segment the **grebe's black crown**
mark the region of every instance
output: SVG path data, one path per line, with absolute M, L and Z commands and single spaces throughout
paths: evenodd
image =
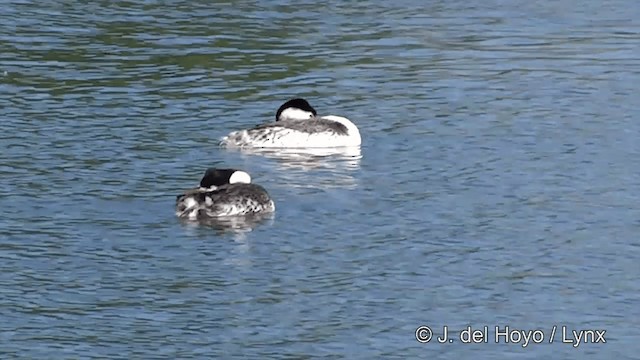
M 228 184 L 231 177 L 237 170 L 235 169 L 224 169 L 210 168 L 206 170 L 206 171 L 200 183 L 200 187 L 209 188 L 212 186 L 216 186 L 217 187 Z
M 316 110 L 304 99 L 302 98 L 296 98 L 289 100 L 282 105 L 281 105 L 276 114 L 276 121 L 278 121 L 282 112 L 288 108 L 296 108 L 305 111 L 311 112 L 315 117 L 317 114 Z

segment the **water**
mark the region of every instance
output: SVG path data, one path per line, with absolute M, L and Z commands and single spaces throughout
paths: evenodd
M 3 2 L 0 13 L 0 220 L 0 352 L 3 358 L 233 358 L 326 359 L 585 358 L 638 358 L 640 329 L 638 247 L 640 163 L 637 95 L 640 89 L 640 8 L 631 0 L 534 2 L 514 0 L 428 2 L 403 0 L 391 2 L 295 2 L 249 1 L 229 3 L 161 2 Z M 346 115 L 359 125 L 364 138 L 361 153 L 318 156 L 311 154 L 256 154 L 220 150 L 216 140 L 231 131 L 271 120 L 278 106 L 293 95 L 307 97 L 319 112 Z M 173 214 L 174 195 L 198 182 L 206 167 L 223 165 L 245 169 L 277 200 L 276 216 L 258 223 L 206 227 L 183 224 Z M 453 337 L 468 326 L 489 328 L 488 343 L 420 344 L 413 333 L 420 325 L 430 325 L 439 336 L 445 324 Z M 494 344 L 494 327 L 544 331 L 545 344 Z M 563 345 L 560 327 L 606 330 L 606 344 Z M 559 327 L 553 344 L 547 344 L 553 324 Z

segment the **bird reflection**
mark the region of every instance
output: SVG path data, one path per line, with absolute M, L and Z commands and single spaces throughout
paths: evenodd
M 232 216 L 214 217 L 195 220 L 180 219 L 180 221 L 183 225 L 188 226 L 206 227 L 214 229 L 220 234 L 229 233 L 238 234 L 238 235 L 250 232 L 258 226 L 263 225 L 273 224 L 274 214 L 272 213 L 268 213 L 264 214 L 255 214 L 240 216 Z
M 336 169 L 341 168 L 349 170 L 354 170 L 359 168 L 362 157 L 360 146 L 356 147 L 318 148 L 243 148 L 239 149 L 243 154 L 256 155 L 260 155 L 277 161 L 284 168 L 295 168 L 303 170 L 322 169 Z
M 246 148 L 236 149 L 243 155 L 251 156 L 258 155 L 276 161 L 274 169 L 279 171 L 278 176 L 281 182 L 293 187 L 318 188 L 353 188 L 358 184 L 352 173 L 360 168 L 362 153 L 360 147 L 341 147 L 337 148 Z M 319 171 L 310 176 L 305 173 L 309 171 Z

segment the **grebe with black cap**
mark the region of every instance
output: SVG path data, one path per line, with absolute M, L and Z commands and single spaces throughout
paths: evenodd
M 176 198 L 176 215 L 181 218 L 192 220 L 229 216 L 269 213 L 275 211 L 275 204 L 267 192 L 262 186 L 251 183 L 251 176 L 246 172 L 234 169 L 223 169 L 209 168 L 200 182 L 200 187 L 189 190 Z
M 288 101 L 281 106 L 276 113 L 276 121 L 272 123 L 261 124 L 250 129 L 235 131 L 222 138 L 221 145 L 228 147 L 290 148 L 314 148 L 337 147 L 351 147 L 361 145 L 361 137 L 357 126 L 348 119 L 344 117 L 334 115 L 318 116 L 316 111 L 305 99 L 297 98 Z

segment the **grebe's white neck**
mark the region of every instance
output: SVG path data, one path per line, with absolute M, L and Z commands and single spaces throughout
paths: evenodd
M 217 188 L 217 186 L 213 185 L 209 187 L 199 187 L 198 191 L 203 192 L 208 192 L 215 191 Z
M 312 112 L 299 109 L 297 108 L 291 107 L 286 109 L 281 112 L 278 120 L 282 121 L 283 120 L 306 120 L 311 118 L 314 116 Z
M 241 171 L 235 171 L 231 176 L 229 179 L 229 184 L 234 184 L 239 183 L 250 184 L 251 182 L 251 177 L 247 172 Z

